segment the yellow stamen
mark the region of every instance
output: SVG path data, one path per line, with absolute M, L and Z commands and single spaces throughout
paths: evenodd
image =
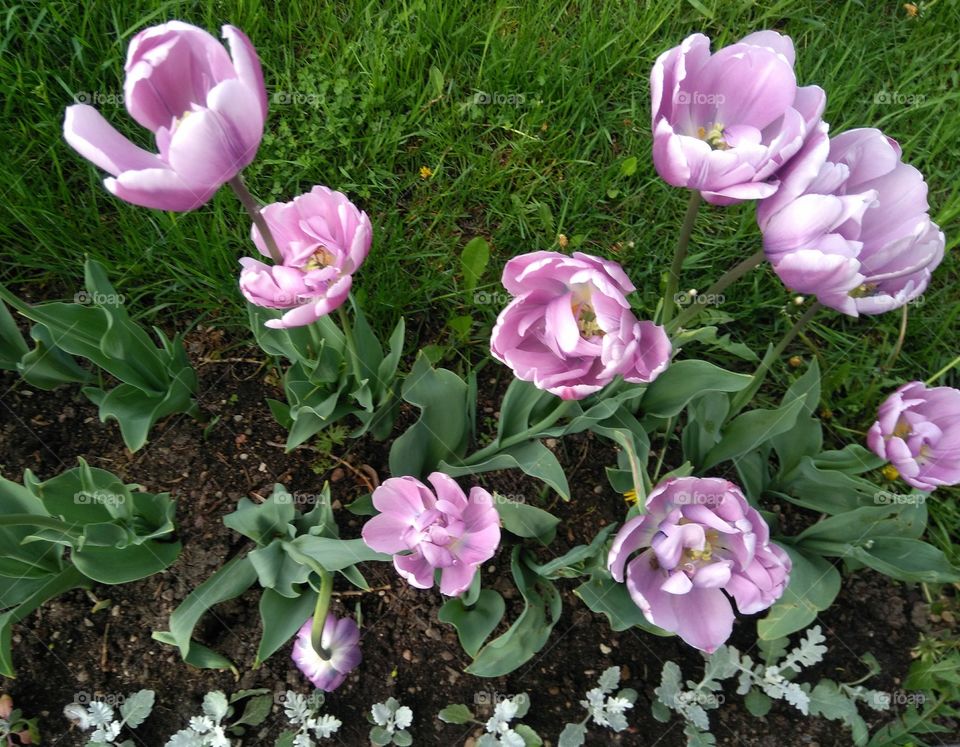
M 334 255 L 325 247 L 321 246 L 311 257 L 302 268 L 307 271 L 318 270 L 331 265 L 334 261 Z
M 894 481 L 899 478 L 899 473 L 897 469 L 892 465 L 888 463 L 881 471 L 884 478 L 889 481 Z
M 625 502 L 630 505 L 636 505 L 638 501 L 638 496 L 636 490 L 629 490 L 623 494 Z
M 698 127 L 698 138 L 705 141 L 714 149 L 719 150 L 727 150 L 729 147 L 724 138 L 724 125 L 718 122 L 711 125 L 709 131 L 703 127 Z

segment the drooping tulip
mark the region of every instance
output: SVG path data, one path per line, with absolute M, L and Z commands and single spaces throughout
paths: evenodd
M 791 290 L 815 295 L 822 304 L 849 315 L 878 314 L 900 307 L 922 295 L 944 255 L 945 237 L 928 213 L 927 186 L 919 170 L 902 162 L 900 145 L 874 128 L 850 130 L 829 139 L 822 130 L 806 146 L 811 157 L 800 156 L 785 169 L 780 191 L 758 206 L 757 217 L 762 231 L 765 252 L 779 277 Z M 818 150 L 824 158 L 813 155 Z
M 359 644 L 359 629 L 353 618 L 338 618 L 332 614 L 327 614 L 321 637 L 321 646 L 323 650 L 319 652 L 314 649 L 311 639 L 313 618 L 308 619 L 298 631 L 292 652 L 292 658 L 296 665 L 316 688 L 329 692 L 334 690 L 342 684 L 348 674 L 359 665 L 362 659 L 362 654 Z
M 433 489 L 411 476 L 389 478 L 372 493 L 373 504 L 381 513 L 367 521 L 362 530 L 363 541 L 376 551 L 392 554 L 396 570 L 414 587 L 424 589 L 433 587 L 435 570 L 440 570 L 440 592 L 447 596 L 458 596 L 468 589 L 480 565 L 494 555 L 500 540 L 499 515 L 493 504 L 492 496 L 480 486 L 472 487 L 468 497 L 453 479 L 441 472 L 433 472 L 427 479 Z
M 539 251 L 516 257 L 507 262 L 502 278 L 504 286 L 515 298 L 500 314 L 492 333 L 491 350 L 493 356 L 510 367 L 517 377 L 566 399 L 580 399 L 603 388 L 619 374 L 632 383 L 649 383 L 670 364 L 671 344 L 663 328 L 650 321 L 639 321 L 633 313 L 626 295 L 636 289 L 618 264 L 579 252 L 570 256 L 556 252 Z
M 322 186 L 315 186 L 311 191 L 285 203 L 274 203 L 263 208 L 261 212 L 276 242 L 283 262 L 271 266 L 252 258 L 241 258 L 240 289 L 250 302 L 260 306 L 288 310 L 280 319 L 266 321 L 267 327 L 288 328 L 306 325 L 333 311 L 347 299 L 352 283 L 352 275 L 366 259 L 372 240 L 372 229 L 367 214 L 355 207 L 344 194 Z M 253 241 L 262 255 L 269 256 L 269 251 L 256 225 L 251 231 Z
M 615 537 L 608 558 L 608 566 L 616 581 L 625 581 L 631 597 L 651 623 L 679 635 L 687 644 L 710 653 L 726 641 L 732 631 L 734 616 L 729 594 L 742 614 L 750 614 L 769 608 L 782 594 L 788 582 L 791 563 L 788 555 L 769 539 L 769 529 L 760 514 L 750 506 L 739 487 L 721 478 L 681 477 L 662 482 L 649 494 L 645 513 L 626 522 Z
M 654 164 L 661 177 L 671 185 L 699 191 L 708 202 L 719 205 L 769 197 L 778 190 L 778 171 L 798 152 L 818 124 L 825 105 L 825 92 L 817 86 L 798 87 L 793 67 L 795 55 L 792 39 L 773 31 L 759 31 L 711 54 L 709 38 L 701 34 L 691 35 L 678 46 L 658 56 L 651 74 L 653 149 Z
M 923 382 L 915 381 L 903 385 L 887 398 L 878 410 L 878 418 L 868 432 L 867 442 L 870 449 L 893 465 L 906 483 L 922 491 L 931 491 L 940 486 L 960 484 L 960 390 L 947 386 L 927 387 Z
M 68 143 L 83 156 L 112 175 L 103 182 L 110 192 L 129 203 L 162 210 L 187 211 L 203 205 L 221 187 L 254 159 L 260 143 L 267 114 L 267 97 L 259 58 L 249 39 L 238 29 L 226 24 L 222 30 L 231 52 L 207 31 L 182 22 L 173 21 L 140 31 L 129 44 L 125 69 L 124 98 L 127 110 L 136 121 L 155 135 L 157 153 L 144 150 L 119 133 L 94 107 L 81 103 L 66 108 L 63 134 Z

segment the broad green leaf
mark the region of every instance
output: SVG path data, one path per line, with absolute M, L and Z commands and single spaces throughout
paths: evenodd
M 892 578 L 906 582 L 941 583 L 955 583 L 960 580 L 960 570 L 952 566 L 942 551 L 922 541 L 905 537 L 891 537 L 885 536 L 872 539 L 852 547 L 844 557 L 850 557 Z
M 795 543 L 802 546 L 815 542 L 849 543 L 856 544 L 873 538 L 885 536 L 898 536 L 918 539 L 925 529 L 927 514 L 924 504 L 919 502 L 911 502 L 858 508 L 825 518 L 807 528 L 796 537 Z
M 23 356 L 28 353 L 29 349 L 14 319 L 4 303 L 0 300 L 0 370 L 17 370 L 17 365 Z
M 275 591 L 279 595 L 293 599 L 301 595 L 299 586 L 307 581 L 310 573 L 310 568 L 297 561 L 285 551 L 283 543 L 276 540 L 265 546 L 256 548 L 248 553 L 248 557 L 257 572 L 259 582 L 261 587 Z
M 138 545 L 130 545 L 122 549 L 103 547 L 85 547 L 81 550 L 74 550 L 71 556 L 72 561 L 79 571 L 96 582 L 107 584 L 118 584 L 131 582 L 157 573 L 169 567 L 177 558 L 182 547 L 180 542 L 164 542 L 151 541 Z
M 462 725 L 469 723 L 473 720 L 474 715 L 466 705 L 460 704 L 453 704 L 445 707 L 438 714 L 438 719 L 446 723 Z
M 559 736 L 558 747 L 579 747 L 584 744 L 587 730 L 585 725 L 578 723 L 567 723 Z
M 588 581 L 577 587 L 574 591 L 592 611 L 605 615 L 608 619 L 612 630 L 621 631 L 636 627 L 640 627 L 659 636 L 669 636 L 673 634 L 663 630 L 648 622 L 627 591 L 625 584 L 616 582 L 605 569 L 596 571 Z
M 477 236 L 468 242 L 461 253 L 461 259 L 464 281 L 464 290 L 469 293 L 475 289 L 489 261 L 490 251 L 488 242 L 482 237 Z
M 453 477 L 476 474 L 491 471 L 518 468 L 527 474 L 544 482 L 554 490 L 565 500 L 570 499 L 570 489 L 565 475 L 555 455 L 539 441 L 533 440 L 510 446 L 479 464 L 461 465 L 440 461 L 438 469 Z
M 361 539 L 337 539 L 308 535 L 302 535 L 290 541 L 283 541 L 284 550 L 296 559 L 304 559 L 300 562 L 312 562 L 318 564 L 328 571 L 339 571 L 360 562 L 375 561 L 387 562 L 391 560 L 391 556 L 373 550 Z
M 710 392 L 693 401 L 689 406 L 687 423 L 682 432 L 682 444 L 685 458 L 695 465 L 702 464 L 707 454 L 720 440 L 722 427 L 729 411 L 730 404 L 728 395 L 723 392 Z
M 817 613 L 827 608 L 839 593 L 841 581 L 840 573 L 827 561 L 817 555 L 808 555 L 788 545 L 780 545 L 791 556 L 792 568 L 788 585 L 779 601 L 771 607 L 764 618 L 758 621 L 757 626 L 759 638 L 769 640 L 784 637 L 807 627 L 816 617 Z
M 153 690 L 139 690 L 126 698 L 120 707 L 120 711 L 124 724 L 128 727 L 134 729 L 141 725 L 150 714 L 154 706 L 155 694 Z
M 549 402 L 558 400 L 555 395 L 538 388 L 529 382 L 514 378 L 509 385 L 501 403 L 498 427 L 498 441 L 521 433 L 529 429 L 531 413 L 536 409 Z
M 659 417 L 672 417 L 681 412 L 690 401 L 708 392 L 714 391 L 727 392 L 737 392 L 749 385 L 752 377 L 725 370 L 707 362 L 698 360 L 683 360 L 674 363 L 648 386 L 640 404 L 642 413 Z
M 580 567 L 589 561 L 600 557 L 605 548 L 605 543 L 617 525 L 611 524 L 602 529 L 588 545 L 580 545 L 576 546 L 563 555 L 543 564 L 531 564 L 531 566 L 538 574 L 548 578 L 576 577 L 582 574 Z
M 703 469 L 707 470 L 723 461 L 734 460 L 756 449 L 778 434 L 791 430 L 794 426 L 798 416 L 804 406 L 804 399 L 798 399 L 773 410 L 759 409 L 744 413 L 736 417 L 725 427 L 720 441 L 708 453 L 704 460 Z
M 229 528 L 253 540 L 259 546 L 265 546 L 275 539 L 293 538 L 296 529 L 292 526 L 296 513 L 293 498 L 282 485 L 276 484 L 270 496 L 261 503 L 256 503 L 245 497 L 239 500 L 235 511 L 223 517 L 223 523 Z
M 493 590 L 485 589 L 480 591 L 475 604 L 467 607 L 460 598 L 453 598 L 444 603 L 438 613 L 438 620 L 455 626 L 461 644 L 465 652 L 472 657 L 476 656 L 484 642 L 497 626 L 502 618 L 505 610 L 505 604 L 501 595 Z
M 525 538 L 535 538 L 546 546 L 553 540 L 559 519 L 548 512 L 532 505 L 505 500 L 497 500 L 496 507 L 504 528 L 517 536 Z

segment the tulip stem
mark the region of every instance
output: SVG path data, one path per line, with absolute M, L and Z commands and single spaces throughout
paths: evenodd
M 789 344 L 801 331 L 814 316 L 823 308 L 819 301 L 815 301 L 793 325 L 776 346 L 769 349 L 765 355 L 753 376 L 750 384 L 736 395 L 733 399 L 727 421 L 735 417 L 758 391 L 774 361 L 779 358 Z
M 478 464 L 488 457 L 516 444 L 529 440 L 537 434 L 552 426 L 571 409 L 574 400 L 563 400 L 552 412 L 540 421 L 521 432 L 506 438 L 501 441 L 497 439 L 482 449 L 461 460 L 460 465 L 465 466 Z
M 691 194 L 683 221 L 677 245 L 667 280 L 662 307 L 661 323 L 666 325 L 672 318 L 676 303 L 675 299 L 679 286 L 679 281 L 683 263 L 686 257 L 693 228 L 699 210 L 701 199 L 700 193 L 694 189 Z
M 938 379 L 960 363 L 960 356 L 958 356 L 932 376 L 924 383 L 929 386 L 938 380 Z
M 760 250 L 733 267 L 722 275 L 703 293 L 692 299 L 693 303 L 676 317 L 669 329 L 671 332 L 681 328 L 697 315 L 710 301 L 728 287 L 755 268 L 762 262 L 765 256 L 764 251 Z
M 894 347 L 886 361 L 880 368 L 884 370 L 889 370 L 898 358 L 904 344 L 908 321 L 908 305 L 902 306 L 902 314 L 898 337 Z
M 330 660 L 331 652 L 325 649 L 322 644 L 322 635 L 328 614 L 333 585 L 333 574 L 318 566 L 312 569 L 320 576 L 320 587 L 314 612 L 311 628 L 311 644 L 315 652 L 324 660 Z
M 340 321 L 345 340 L 351 367 L 354 377 L 358 385 L 362 382 L 362 374 L 354 336 L 351 324 L 342 304 L 337 309 L 338 317 Z
M 261 206 L 258 201 L 249 191 L 239 173 L 228 182 L 256 226 L 268 249 L 274 263 L 279 265 L 283 263 L 283 259 L 272 233 L 266 221 L 261 212 Z

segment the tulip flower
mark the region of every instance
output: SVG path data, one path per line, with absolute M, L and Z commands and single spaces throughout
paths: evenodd
M 440 570 L 440 592 L 447 596 L 458 596 L 468 589 L 479 566 L 494 555 L 500 540 L 499 515 L 494 506 L 492 496 L 481 487 L 474 486 L 467 497 L 453 478 L 435 471 L 427 478 L 433 489 L 413 477 L 389 478 L 372 493 L 373 504 L 381 513 L 367 521 L 362 530 L 363 541 L 376 551 L 392 554 L 396 571 L 416 588 L 427 589 L 433 587 L 435 570 Z
M 940 486 L 960 484 L 960 390 L 949 387 L 927 387 L 923 382 L 915 381 L 903 385 L 887 398 L 878 410 L 878 418 L 868 432 L 867 441 L 869 448 L 881 457 L 890 461 L 904 481 L 914 488 L 929 492 Z
M 684 477 L 663 481 L 649 494 L 645 513 L 626 522 L 615 537 L 608 558 L 608 566 L 616 581 L 625 581 L 631 597 L 651 623 L 679 635 L 688 644 L 708 653 L 715 650 L 731 635 L 734 616 L 729 594 L 742 614 L 751 614 L 768 608 L 781 596 L 788 582 L 791 563 L 789 556 L 769 539 L 769 529 L 760 514 L 749 505 L 739 487 L 723 479 Z
M 270 204 L 260 211 L 277 244 L 283 263 L 272 266 L 251 258 L 241 258 L 240 289 L 250 302 L 260 306 L 288 310 L 280 319 L 266 321 L 266 327 L 290 328 L 309 324 L 337 309 L 347 299 L 352 283 L 352 275 L 366 259 L 372 239 L 372 228 L 366 213 L 359 210 L 341 193 L 316 185 L 310 192 L 297 197 L 291 202 Z M 251 232 L 253 241 L 262 255 L 271 256 L 259 230 L 255 224 Z
M 125 69 L 124 99 L 129 115 L 155 135 L 157 153 L 148 152 L 123 136 L 91 105 L 79 104 L 67 107 L 63 132 L 68 143 L 83 156 L 112 175 L 103 182 L 115 196 L 134 204 L 157 209 L 179 211 L 192 210 L 208 201 L 219 187 L 237 175 L 257 154 L 267 113 L 267 99 L 259 58 L 248 38 L 237 28 L 227 25 L 221 30 L 231 52 L 205 30 L 176 20 L 138 32 L 129 45 Z
M 359 644 L 359 628 L 352 618 L 338 618 L 332 614 L 328 614 L 322 631 L 320 651 L 316 650 L 311 641 L 313 618 L 308 619 L 298 631 L 292 652 L 292 658 L 298 668 L 313 684 L 316 688 L 329 692 L 334 690 L 342 684 L 348 673 L 357 667 L 363 659 Z
M 626 296 L 636 289 L 618 264 L 581 253 L 569 256 L 556 252 L 539 251 L 519 256 L 508 261 L 503 273 L 503 284 L 515 298 L 500 314 L 492 333 L 491 350 L 493 356 L 510 367 L 516 376 L 564 399 L 580 399 L 601 389 L 619 375 L 633 384 L 650 382 L 670 364 L 671 344 L 663 328 L 649 321 L 639 321 L 632 312 Z
M 661 177 L 671 185 L 699 191 L 711 204 L 726 205 L 744 200 L 768 198 L 778 190 L 777 172 L 799 151 L 819 122 L 826 102 L 824 90 L 816 86 L 798 87 L 793 67 L 795 55 L 791 39 L 773 31 L 760 31 L 712 54 L 709 39 L 701 34 L 690 35 L 681 45 L 659 55 L 651 74 L 653 149 L 654 164 Z
M 825 158 L 800 156 L 785 170 L 781 191 L 759 205 L 757 214 L 767 256 L 781 280 L 794 291 L 816 295 L 820 303 L 848 315 L 877 314 L 901 307 L 923 293 L 944 255 L 945 236 L 928 215 L 927 185 L 918 170 L 902 162 L 900 146 L 874 128 L 850 130 L 828 140 L 824 129 L 808 142 L 809 152 L 819 151 Z

